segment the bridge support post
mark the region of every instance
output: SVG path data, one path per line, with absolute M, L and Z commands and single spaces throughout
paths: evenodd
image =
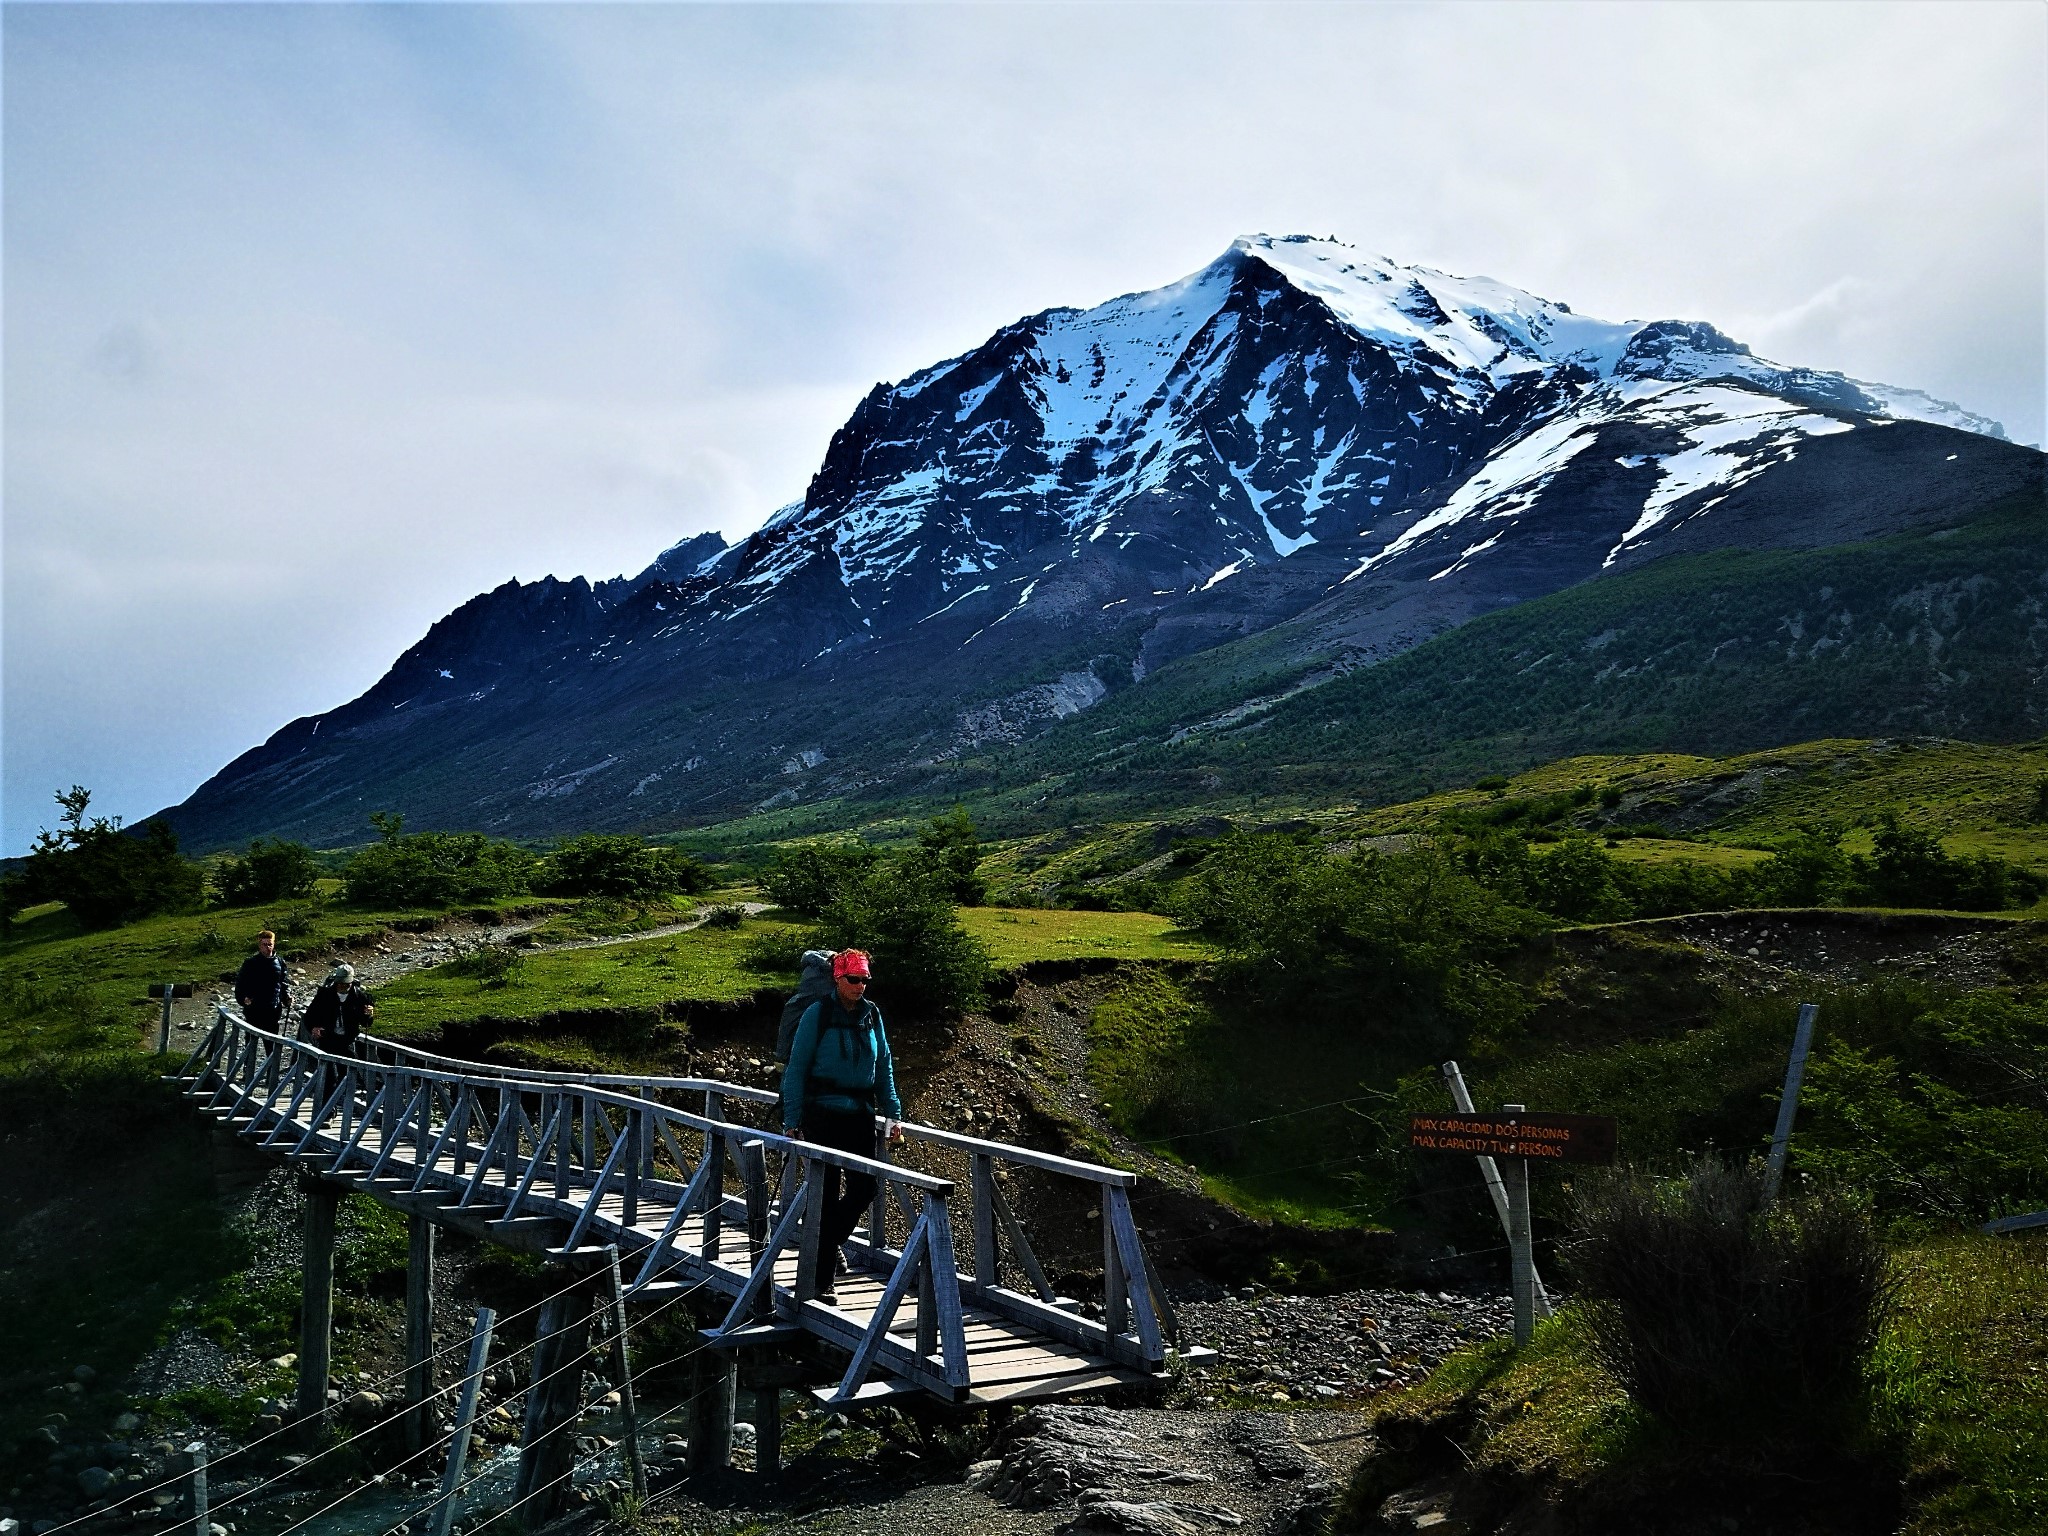
M 735 1406 L 736 1367 L 732 1352 L 700 1345 L 691 1356 L 687 1473 L 692 1477 L 718 1474 L 730 1466 Z
M 583 1363 L 588 1352 L 594 1293 L 594 1276 L 546 1302 L 541 1310 L 531 1368 L 533 1385 L 528 1397 L 514 1497 L 521 1528 L 531 1530 L 545 1525 L 567 1507 L 571 1491 L 570 1479 L 576 1460 L 576 1442 L 572 1426 L 581 1409 Z
M 406 1396 L 411 1408 L 405 1422 L 405 1445 L 410 1454 L 418 1454 L 434 1436 L 429 1400 L 435 1389 L 433 1328 L 434 1324 L 433 1291 L 436 1243 L 434 1223 L 416 1212 L 409 1217 L 409 1249 L 407 1275 L 405 1333 L 406 1363 Z
M 301 1183 L 306 1201 L 303 1235 L 301 1325 L 298 1363 L 297 1412 L 310 1425 L 317 1425 L 326 1413 L 332 1326 L 335 1227 L 340 1191 L 312 1177 Z
M 737 1356 L 738 1387 L 748 1395 L 755 1437 L 754 1458 L 756 1477 L 766 1485 L 778 1481 L 781 1470 L 781 1390 L 799 1385 L 803 1379 L 802 1367 L 780 1360 L 775 1345 L 739 1349 L 733 1352 Z

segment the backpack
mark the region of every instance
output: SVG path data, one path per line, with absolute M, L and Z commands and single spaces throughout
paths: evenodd
M 825 950 L 808 950 L 803 953 L 799 985 L 786 1002 L 779 1021 L 774 1058 L 778 1064 L 787 1064 L 796 1032 L 806 1011 L 815 1003 L 835 995 L 835 987 L 831 968 L 836 952 Z

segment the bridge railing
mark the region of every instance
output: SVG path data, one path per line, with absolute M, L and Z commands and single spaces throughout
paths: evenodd
M 472 1210 L 497 1231 L 532 1222 L 569 1222 L 564 1257 L 600 1236 L 639 1264 L 630 1290 L 707 1278 L 733 1299 L 720 1331 L 735 1331 L 780 1317 L 828 1337 L 853 1355 L 837 1396 L 853 1398 L 877 1366 L 946 1397 L 962 1398 L 971 1386 L 947 1180 L 583 1082 L 522 1078 L 441 1059 L 431 1066 L 416 1052 L 396 1062 L 338 1055 L 251 1025 L 221 1007 L 212 1028 L 176 1075 L 191 1095 L 262 1144 L 381 1194 L 437 1197 L 449 1210 Z M 815 1301 L 826 1186 L 834 1172 L 884 1178 L 912 1222 L 901 1249 L 874 1248 L 886 1274 L 882 1302 L 864 1323 Z M 903 1298 L 920 1297 L 913 1344 L 890 1331 Z M 770 1148 L 782 1156 L 785 1174 L 780 1202 L 766 1174 Z M 795 1281 L 777 1284 L 776 1268 L 796 1248 Z M 727 1193 L 728 1164 L 737 1165 L 739 1190 Z
M 1132 1367 L 1153 1370 L 1163 1365 L 1168 1349 L 1181 1344 L 1180 1326 L 1135 1222 L 1129 1196 L 1138 1176 L 1128 1171 L 906 1121 L 899 1126 L 907 1143 L 929 1147 L 964 1169 L 970 1197 L 962 1229 L 951 1234 L 955 1253 L 967 1252 L 972 1268 L 964 1292 L 980 1306 Z M 1005 1191 L 1010 1172 L 1020 1167 L 1094 1187 L 1092 1214 L 1099 1223 L 1103 1279 L 1101 1320 L 1081 1316 L 1076 1303 L 1058 1295 Z M 735 1120 L 737 1106 L 779 1114 L 779 1093 L 715 1079 L 635 1074 L 536 1072 L 484 1063 L 462 1063 L 464 1070 L 630 1090 L 649 1099 L 701 1095 L 706 1116 Z M 912 1221 L 892 1196 L 889 1172 L 880 1172 L 867 1226 L 850 1240 L 855 1252 L 870 1251 L 877 1266 L 894 1261 L 900 1252 L 886 1242 L 892 1202 L 900 1208 L 894 1224 L 907 1229 Z M 451 1060 L 383 1037 L 364 1037 L 363 1046 L 398 1059 L 449 1064 Z M 892 1171 L 896 1168 L 877 1120 L 875 1161 Z M 1011 1276 L 1022 1285 L 1005 1284 L 1005 1257 Z M 787 1197 L 788 1167 L 778 1182 Z
M 452 1188 L 457 1209 L 509 1193 L 498 1223 L 569 1216 L 573 1251 L 612 1200 L 622 1256 L 639 1258 L 631 1290 L 638 1293 L 684 1260 L 677 1247 L 689 1218 L 700 1217 L 690 1261 L 733 1278 L 741 1292 L 722 1327 L 734 1331 L 779 1316 L 797 1318 L 855 1353 L 841 1395 L 856 1393 L 875 1363 L 951 1396 L 966 1390 L 962 1301 L 1130 1367 L 1158 1370 L 1179 1329 L 1130 1211 L 1131 1172 L 906 1121 L 903 1136 L 966 1172 L 967 1210 L 955 1211 L 955 1182 L 890 1160 L 878 1121 L 876 1156 L 856 1157 L 781 1134 L 775 1092 L 712 1079 L 531 1070 L 453 1059 L 380 1037 L 365 1037 L 350 1058 L 253 1027 L 224 1008 L 180 1076 L 216 1081 L 208 1107 L 249 1117 L 264 1143 L 277 1146 L 311 1099 L 313 1122 L 285 1152 L 308 1157 L 329 1124 L 342 1145 L 333 1171 L 359 1162 L 361 1182 L 379 1179 L 410 1137 L 414 1192 Z M 1083 1184 L 1097 1204 L 1104 1282 L 1099 1319 L 1057 1293 L 1004 1190 L 1010 1170 L 1020 1167 Z M 882 1302 L 866 1330 L 813 1299 L 825 1187 L 834 1169 L 876 1180 L 866 1226 L 847 1245 L 861 1267 L 887 1276 Z M 915 1288 L 917 1349 L 907 1352 L 888 1331 L 897 1307 Z M 663 1228 L 651 1241 L 632 1230 L 649 1199 L 669 1209 Z M 772 1272 L 792 1243 L 798 1248 L 795 1284 L 777 1288 Z M 724 1258 L 727 1233 L 745 1234 L 749 1261 L 743 1271 Z M 381 1125 L 375 1157 L 368 1152 L 370 1126 Z M 962 1276 L 955 1256 L 965 1248 L 972 1267 Z

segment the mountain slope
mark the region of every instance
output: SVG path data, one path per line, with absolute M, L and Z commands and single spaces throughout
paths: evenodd
M 708 534 L 675 547 L 634 579 L 509 584 L 456 610 L 357 701 L 287 726 L 166 814 L 194 846 L 215 846 L 267 830 L 333 842 L 359 839 L 369 810 L 401 809 L 417 824 L 543 834 L 585 825 L 658 830 L 747 809 L 903 784 L 1151 686 L 1162 667 L 1263 636 L 1254 688 L 1284 687 L 1391 656 L 1477 617 L 1672 555 L 1721 548 L 1810 548 L 1952 522 L 1960 509 L 2040 486 L 2042 455 L 2003 441 L 1997 425 L 1910 392 L 1767 362 L 1698 322 L 1609 323 L 1493 282 L 1400 266 L 1325 240 L 1254 238 L 1169 288 L 1020 319 L 973 351 L 871 392 L 834 437 L 805 497 L 730 549 Z
M 1826 737 L 1936 736 L 2015 744 L 2048 736 L 2048 545 L 2038 496 L 2010 496 L 1954 526 L 1805 551 L 1722 550 L 1673 557 L 1611 579 L 1583 584 L 1471 623 L 1389 660 L 1292 693 L 1267 681 L 1269 703 L 1249 709 L 1207 689 L 1202 666 L 1173 668 L 1152 700 L 1118 700 L 1082 730 L 1062 727 L 1002 768 L 1002 783 L 1058 795 L 1083 816 L 1257 794 L 1393 799 L 1574 753 L 1667 750 L 1725 754 Z M 1229 646 L 1216 659 L 1243 663 Z

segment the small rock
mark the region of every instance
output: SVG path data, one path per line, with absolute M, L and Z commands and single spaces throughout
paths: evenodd
M 90 1366 L 82 1364 L 74 1368 L 72 1375 L 74 1380 L 79 1383 L 88 1385 L 96 1379 L 97 1372 Z
M 134 1412 L 125 1412 L 116 1417 L 111 1426 L 115 1434 L 124 1438 L 131 1436 L 142 1427 L 142 1419 Z

